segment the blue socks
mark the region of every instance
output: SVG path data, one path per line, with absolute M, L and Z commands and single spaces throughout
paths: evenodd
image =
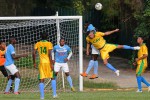
M 108 63 L 106 64 L 107 68 L 108 68 L 113 71 L 116 72 L 118 70 L 114 68 L 111 64 Z
M 88 67 L 86 71 L 86 74 L 88 74 L 91 69 L 94 65 L 94 60 L 90 60 Z
M 130 46 L 126 45 L 123 45 L 124 50 L 125 49 L 129 49 L 134 50 L 134 48 Z
M 150 84 L 147 82 L 143 76 L 139 76 L 141 77 L 141 82 L 142 82 L 148 86 L 150 86 Z
M 98 75 L 98 61 L 94 61 L 94 74 Z
M 44 99 L 44 83 L 39 83 L 40 96 L 41 99 Z
M 72 80 L 70 76 L 68 76 L 67 78 L 67 82 L 68 81 L 71 88 L 73 87 Z
M 142 91 L 141 80 L 141 76 L 137 76 L 136 78 L 137 78 L 138 90 L 141 91 Z
M 12 79 L 9 79 L 6 87 L 5 92 L 9 92 L 12 82 Z
M 56 93 L 56 80 L 51 80 L 51 85 L 53 93 L 53 97 L 54 96 L 58 95 Z
M 18 92 L 19 87 L 20 83 L 20 79 L 19 78 L 15 78 L 15 85 L 14 92 Z

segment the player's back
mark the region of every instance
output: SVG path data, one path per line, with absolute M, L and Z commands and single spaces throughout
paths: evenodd
M 45 40 L 41 41 L 40 41 L 35 44 L 35 49 L 39 50 L 38 51 L 38 52 L 40 59 L 40 63 L 50 63 L 49 56 L 48 54 L 50 53 L 48 53 L 50 49 L 53 49 L 53 47 L 52 43 Z

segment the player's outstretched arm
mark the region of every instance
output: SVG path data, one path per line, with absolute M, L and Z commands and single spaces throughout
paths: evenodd
M 18 59 L 22 57 L 27 57 L 29 55 L 25 54 L 19 55 L 12 54 L 12 58 L 14 59 Z
M 105 35 L 110 35 L 111 34 L 119 31 L 119 29 L 116 29 L 111 31 L 105 32 Z

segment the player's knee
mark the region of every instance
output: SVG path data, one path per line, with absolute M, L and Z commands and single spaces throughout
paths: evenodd
M 55 76 L 59 75 L 58 74 L 58 72 L 55 72 Z
M 105 60 L 103 61 L 104 65 L 107 65 L 108 62 Z
M 118 45 L 117 48 L 119 48 L 119 49 L 123 48 L 123 45 Z

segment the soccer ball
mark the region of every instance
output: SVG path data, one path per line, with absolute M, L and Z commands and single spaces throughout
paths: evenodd
M 100 3 L 96 3 L 95 6 L 96 11 L 97 10 L 101 10 L 102 8 L 102 4 Z

